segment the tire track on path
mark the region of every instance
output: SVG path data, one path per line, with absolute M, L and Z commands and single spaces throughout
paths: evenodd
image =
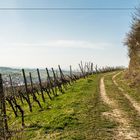
M 104 82 L 104 77 L 102 77 L 100 81 L 100 94 L 102 99 L 104 103 L 108 104 L 110 108 L 111 107 L 112 108 L 112 112 L 104 112 L 104 114 L 102 114 L 110 119 L 112 119 L 116 121 L 119 125 L 115 133 L 116 135 L 114 136 L 114 140 L 140 140 L 140 137 L 139 139 L 137 131 L 132 129 L 131 126 L 130 120 L 127 118 L 125 113 L 121 110 L 119 108 L 116 102 L 112 100 L 107 96 Z
M 121 72 L 120 72 L 116 74 L 112 77 L 113 82 L 118 88 L 122 93 L 129 101 L 138 113 L 140 116 L 140 104 L 128 95 L 128 93 L 123 93 L 125 92 L 123 88 L 120 87 L 118 83 L 117 83 L 115 79 Z

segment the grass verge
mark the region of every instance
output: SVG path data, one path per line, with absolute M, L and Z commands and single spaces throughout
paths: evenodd
M 33 113 L 29 113 L 27 105 L 23 106 L 26 113 L 25 120 L 27 126 L 24 130 L 19 133 L 17 133 L 12 139 L 28 140 L 26 139 L 34 140 L 62 140 L 94 140 L 92 139 L 100 140 L 104 139 L 106 140 L 110 140 L 113 138 L 114 132 L 111 130 L 116 127 L 116 123 L 102 116 L 102 113 L 110 110 L 109 106 L 104 105 L 102 101 L 100 100 L 99 87 L 99 83 L 101 76 L 99 73 L 98 75 L 90 76 L 89 78 L 85 79 L 81 79 L 79 80 L 70 87 L 68 87 L 68 90 L 63 94 L 57 97 L 51 101 L 49 101 L 45 105 L 42 101 L 41 103 L 43 107 L 43 111 L 39 111 L 38 105 L 34 104 L 33 105 Z M 20 125 L 20 118 L 16 118 L 17 122 L 12 126 L 16 125 Z M 14 117 L 13 117 L 11 122 L 14 121 Z
M 107 94 L 111 100 L 115 100 L 117 103 L 119 108 L 125 112 L 127 118 L 128 117 L 130 119 L 132 127 L 138 130 L 139 132 L 140 130 L 140 118 L 136 111 L 131 104 L 128 99 L 126 99 L 122 92 L 115 86 L 112 80 L 112 76 L 115 74 L 111 74 L 113 75 L 106 76 L 105 80 L 106 90 L 107 90 Z
M 129 80 L 125 78 L 125 72 L 124 71 L 118 75 L 115 79 L 116 81 L 119 85 L 121 87 L 125 90 L 123 91 L 126 92 L 128 94 L 138 102 L 140 103 L 140 87 L 136 86 L 138 87 L 134 86 L 132 86 L 130 85 L 131 81 L 129 81 Z

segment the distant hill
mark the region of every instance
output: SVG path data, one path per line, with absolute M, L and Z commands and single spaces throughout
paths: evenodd
M 2 74 L 4 81 L 8 81 L 7 80 L 9 81 L 9 76 L 10 74 L 13 80 L 14 81 L 18 81 L 22 83 L 23 83 L 23 79 L 22 70 L 17 68 L 4 67 L 0 67 L 0 73 Z M 25 72 L 27 80 L 27 82 L 30 82 L 29 72 L 31 72 L 33 80 L 34 83 L 38 82 L 38 77 L 37 70 L 35 69 L 25 68 Z M 47 80 L 47 74 L 45 68 L 44 69 L 40 69 L 40 74 L 42 82 L 43 81 Z M 69 71 L 63 71 L 64 74 L 69 75 Z M 49 70 L 50 77 L 51 76 L 53 76 L 53 74 L 51 70 Z M 57 76 L 58 74 L 59 76 L 59 71 L 57 70 L 55 70 Z
M 0 67 L 0 73 L 3 74 L 8 74 L 20 72 L 22 70 L 19 69 L 7 67 Z

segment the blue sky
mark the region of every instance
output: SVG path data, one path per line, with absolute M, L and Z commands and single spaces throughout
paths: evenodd
M 62 65 L 63 68 L 68 68 L 71 63 L 75 68 L 81 60 L 86 61 L 90 61 L 101 66 L 111 65 L 109 66 L 122 65 L 127 66 L 129 61 L 127 54 L 127 49 L 123 44 L 126 34 L 130 29 L 132 14 L 135 10 L 119 11 L 81 11 L 83 10 L 77 11 L 76 10 L 70 11 L 59 11 L 61 10 L 53 11 L 54 10 L 46 11 L 4 11 L 0 10 L 0 20 L 1 18 L 0 27 L 0 66 L 21 67 L 57 67 L 58 64 Z M 72 8 L 73 7 L 91 8 L 96 7 L 100 8 L 115 7 L 136 7 L 140 2 L 140 0 L 0 0 L 0 8 L 5 8 L 9 7 L 13 8 L 32 7 L 64 8 L 68 7 Z

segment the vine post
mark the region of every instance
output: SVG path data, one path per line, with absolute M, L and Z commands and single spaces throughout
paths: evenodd
M 3 83 L 2 76 L 0 73 L 0 138 L 6 139 L 7 138 L 8 126 L 7 120 L 6 109 L 5 100 L 6 102 L 3 88 Z

